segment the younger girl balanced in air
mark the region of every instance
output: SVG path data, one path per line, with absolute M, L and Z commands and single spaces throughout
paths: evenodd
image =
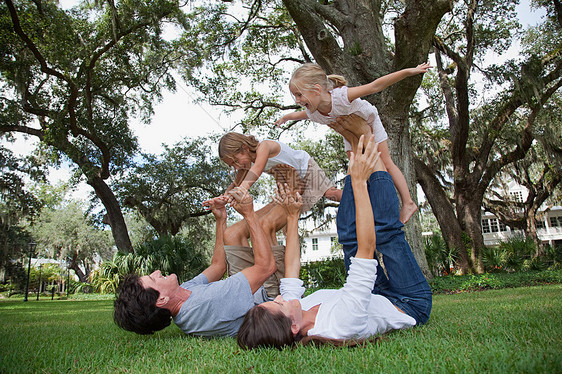
M 279 125 L 291 120 L 303 120 L 308 119 L 318 123 L 330 125 L 340 116 L 356 114 L 366 120 L 375 136 L 375 141 L 379 144 L 378 149 L 381 154 L 381 158 L 393 179 L 402 201 L 402 207 L 400 213 L 400 221 L 406 223 L 418 208 L 412 199 L 404 176 L 391 159 L 387 141 L 388 137 L 380 119 L 376 107 L 360 97 L 379 92 L 405 78 L 427 72 L 431 66 L 426 63 L 419 65 L 415 68 L 403 69 L 379 78 L 368 84 L 355 87 L 347 87 L 347 82 L 344 77 L 336 75 L 328 75 L 318 64 L 308 63 L 299 67 L 293 74 L 289 83 L 289 88 L 298 105 L 304 106 L 305 110 L 295 112 L 285 115 L 274 124 Z M 351 149 L 351 144 L 344 139 L 345 149 L 349 157 Z
M 307 211 L 323 196 L 331 200 L 337 201 L 341 199 L 342 190 L 336 188 L 332 182 L 327 178 L 324 172 L 307 152 L 293 149 L 282 142 L 271 140 L 258 141 L 254 136 L 231 132 L 224 135 L 219 142 L 219 158 L 231 167 L 235 168 L 237 172 L 233 182 L 225 192 L 237 186 L 242 187 L 248 191 L 264 171 L 273 175 L 278 183 L 288 183 L 292 172 L 300 182 L 303 201 L 303 212 Z

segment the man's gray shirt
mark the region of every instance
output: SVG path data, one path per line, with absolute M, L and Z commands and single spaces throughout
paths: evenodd
M 200 274 L 194 278 L 182 284 L 181 287 L 191 291 L 191 295 L 174 318 L 174 323 L 187 334 L 199 336 L 235 336 L 241 326 L 245 313 L 256 305 L 269 300 L 262 286 L 253 296 L 248 279 L 240 272 L 226 279 L 210 283 L 204 274 Z

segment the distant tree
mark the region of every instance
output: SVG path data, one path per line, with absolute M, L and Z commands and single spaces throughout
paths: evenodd
M 81 282 L 86 282 L 96 256 L 108 259 L 112 251 L 112 245 L 108 233 L 95 227 L 84 213 L 79 203 L 72 201 L 57 209 L 47 208 L 43 209 L 36 223 L 31 229 L 39 250 L 46 250 L 50 258 L 61 259 L 69 262 L 69 267 L 75 271 Z
M 123 177 L 115 182 L 113 186 L 121 200 L 123 205 L 136 211 L 151 225 L 159 236 L 169 235 L 174 237 L 190 219 L 207 215 L 211 212 L 203 208 L 202 201 L 221 195 L 231 182 L 226 165 L 222 164 L 202 138 L 197 139 L 186 139 L 170 147 L 166 146 L 161 156 L 144 154 L 143 159 Z M 193 224 L 198 221 L 189 221 Z
M 542 219 L 544 214 L 554 205 L 562 205 L 562 116 L 560 100 L 553 100 L 556 106 L 542 111 L 537 121 L 555 124 L 554 126 L 539 126 L 544 131 L 536 136 L 536 140 L 524 159 L 517 161 L 496 177 L 493 184 L 499 188 L 490 189 L 484 200 L 484 207 L 498 217 L 502 222 L 511 227 L 522 230 L 534 241 L 536 249 L 535 257 L 539 256 L 544 254 L 544 246 L 537 234 L 537 220 Z M 507 195 L 506 188 L 501 188 L 507 181 L 513 181 L 526 188 L 528 192 L 527 197 L 523 202 Z M 545 208 L 545 212 L 539 212 L 540 208 Z
M 28 243 L 32 240 L 26 226 L 39 213 L 41 206 L 41 201 L 25 181 L 25 177 L 30 177 L 34 180 L 41 181 L 45 176 L 45 171 L 34 157 L 21 158 L 14 156 L 12 152 L 0 145 L 0 270 L 4 268 L 9 261 L 21 258 L 21 252 L 28 253 Z
M 111 177 L 118 177 L 137 150 L 137 141 L 128 127 L 131 114 L 148 123 L 155 102 L 161 99 L 161 88 L 175 89 L 175 83 L 169 70 L 177 61 L 174 43 L 163 36 L 165 24 L 183 23 L 183 15 L 176 1 L 158 0 L 140 2 L 135 0 L 109 1 L 81 1 L 70 10 L 62 10 L 57 1 L 5 0 L 0 4 L 0 84 L 3 92 L 0 98 L 0 134 L 21 133 L 36 137 L 42 146 L 52 150 L 55 162 L 66 159 L 79 170 L 105 207 L 116 245 L 123 251 L 133 251 L 119 203 L 106 182 Z

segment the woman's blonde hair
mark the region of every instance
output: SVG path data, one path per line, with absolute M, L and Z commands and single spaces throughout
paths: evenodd
M 250 151 L 255 152 L 260 142 L 252 135 L 246 135 L 234 132 L 226 133 L 220 140 L 219 145 L 219 155 L 220 159 L 231 158 L 242 150 L 245 145 Z
M 327 75 L 325 71 L 317 64 L 313 63 L 305 63 L 294 71 L 288 85 L 293 85 L 301 90 L 314 90 L 318 84 L 323 90 L 329 91 L 335 88 L 347 85 L 347 81 L 343 76 L 337 75 Z

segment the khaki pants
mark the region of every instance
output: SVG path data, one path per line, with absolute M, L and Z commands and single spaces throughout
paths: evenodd
M 235 274 L 246 268 L 250 267 L 254 265 L 254 256 L 252 247 L 226 245 L 224 246 L 226 257 L 228 276 Z M 263 285 L 269 297 L 274 298 L 279 294 L 279 287 L 280 279 L 284 277 L 285 269 L 284 263 L 285 247 L 282 245 L 272 246 L 272 249 L 277 267 L 277 271 L 268 278 Z

